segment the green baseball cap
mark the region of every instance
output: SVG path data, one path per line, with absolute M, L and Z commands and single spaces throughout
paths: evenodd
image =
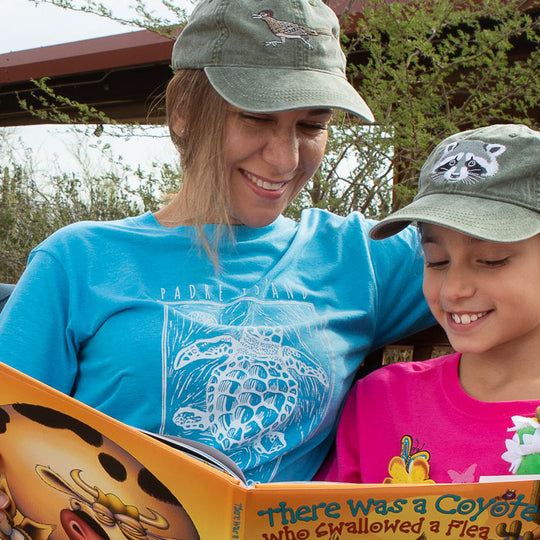
M 425 162 L 420 172 L 418 192 L 412 203 L 388 216 L 371 229 L 370 237 L 376 240 L 386 238 L 397 233 L 412 222 L 431 223 L 447 227 L 477 238 L 498 242 L 513 242 L 533 237 L 540 232 L 540 133 L 522 125 L 500 124 L 467 131 L 450 136 L 437 146 Z
M 172 66 L 174 70 L 185 68 L 199 68 L 204 70 L 212 86 L 227 102 L 243 110 L 265 113 L 307 108 L 338 108 L 362 117 L 367 122 L 373 122 L 374 118 L 367 104 L 347 80 L 345 73 L 346 59 L 340 45 L 338 20 L 332 9 L 319 0 L 202 0 L 195 8 L 187 24 L 175 42 L 172 54 Z

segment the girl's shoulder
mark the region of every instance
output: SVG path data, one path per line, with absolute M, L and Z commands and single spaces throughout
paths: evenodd
M 442 374 L 449 372 L 457 371 L 460 356 L 459 352 L 448 355 L 421 361 L 399 362 L 383 366 L 370 373 L 364 378 L 358 381 L 358 385 L 391 385 L 402 384 L 403 382 L 413 384 L 417 382 L 421 385 L 423 380 L 438 377 Z

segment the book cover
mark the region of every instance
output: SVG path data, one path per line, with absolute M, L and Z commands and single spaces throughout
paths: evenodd
M 168 440 L 138 431 L 0 363 L 0 539 L 5 540 L 109 539 L 130 540 L 222 540 L 391 539 L 531 539 L 540 538 L 540 478 L 519 481 L 519 477 L 496 478 L 496 482 L 473 484 L 368 485 L 308 482 L 245 485 L 241 474 L 228 459 L 215 450 L 184 440 Z

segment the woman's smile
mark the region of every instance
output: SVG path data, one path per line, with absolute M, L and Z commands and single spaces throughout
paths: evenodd
M 280 215 L 318 169 L 324 155 L 328 135 L 327 128 L 332 116 L 331 109 L 304 109 L 265 114 L 244 111 L 230 106 L 225 123 L 224 154 L 226 171 L 230 188 L 230 217 L 232 222 L 257 228 L 269 225 Z
M 252 183 L 256 186 L 268 191 L 275 192 L 280 190 L 285 187 L 288 181 L 276 182 L 278 181 L 271 181 L 258 176 L 245 170 L 239 169 L 248 179 Z

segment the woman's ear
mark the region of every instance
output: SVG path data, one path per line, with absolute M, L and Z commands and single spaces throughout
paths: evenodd
M 184 136 L 185 128 L 185 118 L 178 115 L 175 115 L 175 117 L 172 124 L 173 131 L 177 137 L 182 137 Z

